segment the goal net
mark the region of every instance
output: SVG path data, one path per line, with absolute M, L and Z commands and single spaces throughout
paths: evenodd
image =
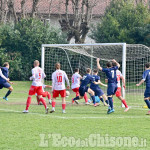
M 55 71 L 55 67 L 54 66 L 56 62 L 60 62 L 61 66 L 61 69 L 65 71 L 70 80 L 75 68 L 79 68 L 80 70 L 80 74 L 83 75 L 85 74 L 86 68 L 91 68 L 92 70 L 97 68 L 96 62 L 96 58 L 101 58 L 100 63 L 102 67 L 106 67 L 106 62 L 115 59 L 121 64 L 120 70 L 122 73 L 126 80 L 126 89 L 122 88 L 122 92 L 123 96 L 128 100 L 126 101 L 132 101 L 143 100 L 143 95 L 145 87 L 145 85 L 139 86 L 141 87 L 136 87 L 136 83 L 137 83 L 141 80 L 143 71 L 144 71 L 144 64 L 148 62 L 149 62 L 150 56 L 150 49 L 147 47 L 143 45 L 132 45 L 124 43 L 98 43 L 96 44 L 43 44 L 42 47 L 42 67 L 44 70 L 46 74 L 46 82 L 51 85 L 51 76 L 54 71 Z M 101 80 L 104 84 L 106 78 L 105 73 L 99 71 L 99 74 L 101 78 Z M 102 87 L 102 88 L 106 93 L 106 88 Z

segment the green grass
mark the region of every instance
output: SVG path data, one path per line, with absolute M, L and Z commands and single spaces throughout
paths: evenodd
M 7 89 L 0 90 L 0 150 L 31 150 L 54 149 L 59 149 L 57 150 L 66 149 L 110 149 L 121 150 L 129 149 L 133 150 L 136 149 L 140 150 L 145 149 L 149 149 L 150 145 L 149 132 L 149 123 L 150 119 L 149 116 L 146 116 L 147 110 L 142 108 L 144 104 L 142 97 L 139 99 L 138 93 L 136 96 L 138 100 L 132 100 L 131 95 L 127 95 L 127 100 L 128 104 L 133 107 L 126 113 L 124 113 L 124 108 L 119 107 L 121 102 L 115 98 L 114 103 L 115 109 L 115 113 L 108 115 L 106 114 L 107 108 L 102 105 L 98 107 L 88 106 L 84 105 L 84 100 L 81 100 L 81 105 L 77 106 L 68 104 L 66 109 L 66 114 L 61 114 L 61 101 L 59 97 L 56 106 L 56 113 L 46 115 L 45 112 L 44 107 L 36 105 L 36 100 L 34 96 L 31 105 L 29 109 L 30 113 L 28 114 L 22 114 L 21 112 L 25 109 L 25 105 L 28 92 L 31 82 L 15 82 L 14 89 L 13 93 L 10 95 L 8 103 L 1 98 L 5 95 Z M 84 146 L 83 140 L 89 137 L 92 134 L 99 134 L 105 138 L 110 137 L 115 137 L 113 138 L 122 137 L 132 137 L 130 138 L 137 137 L 140 141 L 141 138 L 146 139 L 146 146 L 142 147 L 135 147 L 134 143 L 133 143 L 127 147 L 116 145 L 113 147 L 106 147 L 107 145 L 105 142 L 105 147 L 92 147 L 89 145 Z M 78 137 L 82 140 L 82 144 L 71 147 L 61 147 L 66 145 L 61 145 L 58 147 L 54 147 L 53 142 L 54 138 L 48 137 L 56 134 L 61 134 L 62 137 L 66 137 L 68 138 L 73 137 L 77 141 Z M 41 143 L 41 138 L 42 134 L 45 134 L 45 140 L 48 140 L 48 143 L 45 148 L 44 145 L 40 145 Z M 74 95 L 72 94 L 66 101 L 69 103 Z M 93 141 L 91 144 L 95 142 Z

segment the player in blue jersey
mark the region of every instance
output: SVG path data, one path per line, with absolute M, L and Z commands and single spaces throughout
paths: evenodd
M 150 100 L 149 102 L 150 98 L 150 64 L 148 63 L 146 63 L 145 66 L 145 71 L 143 73 L 142 80 L 138 83 L 140 84 L 136 84 L 136 86 L 140 86 L 142 83 L 146 82 L 146 87 L 144 95 L 144 100 L 146 104 L 149 109 L 148 113 L 146 114 L 149 115 L 150 115 Z
M 94 105 L 95 106 L 96 106 L 95 99 L 95 94 L 93 90 L 88 87 L 88 83 L 89 84 L 93 82 L 94 83 L 95 82 L 93 77 L 89 74 L 91 74 L 91 69 L 89 68 L 87 68 L 86 72 L 87 74 L 83 76 L 83 78 L 81 80 L 80 89 L 79 87 L 79 92 L 80 96 L 78 96 L 71 100 L 74 101 L 77 105 L 78 103 L 78 101 L 76 100 L 83 99 L 84 96 L 87 91 L 90 95 L 91 93 L 91 97 L 93 101 Z
M 9 84 L 14 84 L 11 82 L 9 82 L 8 75 L 9 77 L 9 63 L 7 62 L 5 62 L 3 66 L 5 67 L 1 67 L 2 74 L 8 79 L 8 80 L 4 79 L 0 76 L 0 89 L 4 88 L 8 88 L 9 89 L 5 96 L 2 98 L 5 99 L 7 102 L 8 100 L 8 98 L 7 98 L 11 93 L 13 91 L 13 87 Z
M 106 75 L 108 79 L 108 83 L 107 94 L 109 103 L 109 107 L 107 113 L 108 114 L 109 114 L 115 111 L 113 107 L 113 95 L 116 93 L 117 89 L 117 78 L 116 71 L 120 66 L 120 65 L 117 61 L 113 59 L 111 62 L 107 62 L 107 68 L 103 68 L 101 67 L 99 62 L 100 60 L 98 57 L 97 61 L 97 65 L 98 69 L 99 69 L 104 72 L 105 72 Z M 114 67 L 112 67 L 112 63 L 113 62 L 114 63 L 116 63 L 116 66 Z
M 94 69 L 93 73 L 93 77 L 95 81 L 95 83 L 91 83 L 90 88 L 95 92 L 95 96 L 98 96 L 100 99 L 100 101 L 101 99 L 104 104 L 105 107 L 108 103 L 107 97 L 106 96 L 103 91 L 99 86 L 100 85 L 108 87 L 106 86 L 108 85 L 103 84 L 100 80 L 100 76 L 98 76 L 98 70 L 96 69 Z M 103 97 L 105 101 L 103 101 L 102 97 Z M 106 104 L 105 102 L 106 100 Z

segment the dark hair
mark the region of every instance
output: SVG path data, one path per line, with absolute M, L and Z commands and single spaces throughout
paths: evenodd
M 87 68 L 86 71 L 86 73 L 90 73 L 91 69 L 89 68 Z
M 118 65 L 117 64 L 116 62 L 112 62 L 112 66 L 114 67 Z
M 79 68 L 75 68 L 74 71 L 75 72 L 79 72 Z
M 146 63 L 145 66 L 147 68 L 149 68 L 150 67 L 150 63 Z
M 56 69 L 60 69 L 61 66 L 60 63 L 56 63 L 55 66 Z
M 93 70 L 94 73 L 98 73 L 98 70 L 96 69 Z
M 2 65 L 5 67 L 9 65 L 9 64 L 10 63 L 6 62 Z
M 112 61 L 111 63 L 110 61 L 106 63 L 107 68 L 108 67 L 112 67 Z

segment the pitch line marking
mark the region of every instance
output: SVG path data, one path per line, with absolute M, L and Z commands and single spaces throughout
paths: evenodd
M 111 116 L 105 117 L 107 116 L 101 117 L 103 116 L 99 117 L 69 117 L 55 116 L 43 114 L 29 112 L 29 113 L 25 115 L 35 115 L 43 117 L 57 118 L 60 119 L 115 119 L 113 118 L 122 119 L 126 119 L 124 118 L 129 119 L 137 119 L 146 118 L 150 118 L 149 116 L 113 116 L 109 117 Z M 22 111 L 18 111 L 6 109 L 0 109 L 0 111 L 5 111 L 18 113 L 22 113 L 23 115 Z

